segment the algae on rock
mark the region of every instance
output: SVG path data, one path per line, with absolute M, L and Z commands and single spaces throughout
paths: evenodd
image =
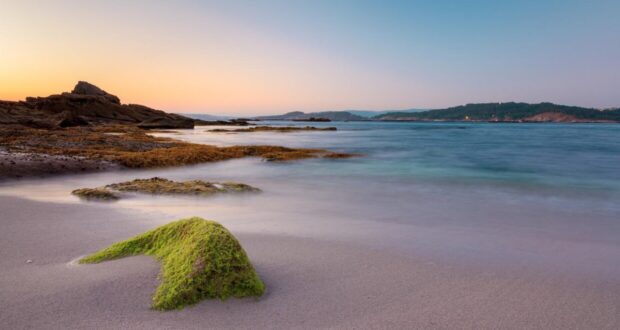
M 104 188 L 84 188 L 80 189 L 72 190 L 72 194 L 86 200 L 112 201 L 118 200 L 119 196 L 113 192 Z
M 261 190 L 246 184 L 231 182 L 217 183 L 213 183 L 200 180 L 194 180 L 179 182 L 157 177 L 147 179 L 137 179 L 130 181 L 112 184 L 105 186 L 105 188 L 118 191 L 129 192 L 136 192 L 154 194 L 175 194 L 198 195 L 209 195 L 217 193 L 240 192 L 257 192 Z
M 162 262 L 161 274 L 161 282 L 154 295 L 152 308 L 162 310 L 178 309 L 205 299 L 237 297 L 257 297 L 263 294 L 265 287 L 236 238 L 225 228 L 217 222 L 209 221 L 195 217 L 173 222 L 122 242 L 116 243 L 107 248 L 81 259 L 80 263 L 97 263 L 108 260 L 143 254 L 153 256 Z
M 147 179 L 136 179 L 124 182 L 111 184 L 102 187 L 94 188 L 83 188 L 72 191 L 73 194 L 83 199 L 92 201 L 111 200 L 116 200 L 120 198 L 119 193 L 125 192 L 138 193 L 142 193 L 158 195 L 179 195 L 202 196 L 208 196 L 220 193 L 253 193 L 260 192 L 260 189 L 246 184 L 234 182 L 226 182 L 218 183 L 199 180 L 192 180 L 179 182 L 157 177 Z

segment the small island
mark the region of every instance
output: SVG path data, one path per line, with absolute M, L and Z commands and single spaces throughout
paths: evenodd
M 302 127 L 292 126 L 257 126 L 253 127 L 234 129 L 213 129 L 208 131 L 222 133 L 227 132 L 240 133 L 263 132 L 279 132 L 284 133 L 304 131 L 335 131 L 338 129 L 335 127 L 324 127 L 324 128 L 309 126 Z

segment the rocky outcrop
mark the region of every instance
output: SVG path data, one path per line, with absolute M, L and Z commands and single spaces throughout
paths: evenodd
M 194 120 L 187 118 L 182 118 L 160 117 L 156 117 L 152 118 L 149 118 L 136 125 L 139 127 L 145 129 L 179 129 L 183 128 L 188 129 L 192 129 L 194 126 Z
M 96 95 L 101 96 L 105 98 L 109 101 L 113 103 L 120 104 L 120 99 L 116 96 L 108 93 L 96 86 L 84 81 L 79 81 L 74 88 L 71 94 L 86 95 Z
M 573 115 L 566 114 L 558 112 L 547 112 L 528 117 L 523 119 L 524 122 L 567 122 L 571 123 L 584 121 L 580 120 Z
M 0 124 L 14 124 L 37 128 L 52 128 L 109 124 L 137 125 L 143 128 L 194 128 L 194 119 L 153 109 L 145 106 L 132 104 L 122 104 L 117 96 L 110 94 L 94 85 L 86 82 L 80 81 L 70 93 L 65 93 L 43 97 L 29 97 L 24 101 L 16 102 L 0 101 Z
M 224 182 L 220 183 L 214 182 L 208 182 L 200 180 L 194 180 L 178 182 L 158 177 L 154 177 L 149 179 L 135 179 L 135 180 L 111 184 L 102 187 L 92 188 L 83 188 L 72 191 L 72 194 L 86 200 L 93 200 L 97 201 L 102 200 L 116 200 L 122 197 L 120 193 L 139 193 L 155 195 L 174 195 L 203 196 L 203 197 L 226 193 L 256 193 L 262 190 L 246 184 L 234 182 Z

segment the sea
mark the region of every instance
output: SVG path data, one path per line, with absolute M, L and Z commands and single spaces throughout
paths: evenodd
M 337 122 L 319 123 L 259 122 L 266 125 L 337 127 L 337 131 L 222 133 L 208 132 L 213 126 L 200 126 L 193 130 L 176 130 L 155 135 L 213 145 L 277 145 L 291 147 L 320 148 L 361 155 L 350 159 L 312 159 L 280 163 L 251 158 L 165 169 L 135 170 L 75 175 L 2 183 L 0 194 L 51 202 L 94 205 L 71 196 L 72 189 L 98 186 L 138 178 L 163 177 L 175 180 L 237 181 L 263 189 L 261 194 L 229 195 L 207 198 L 147 196 L 138 195 L 112 203 L 94 203 L 100 207 L 152 214 L 153 226 L 187 216 L 199 216 L 221 222 L 232 231 L 268 235 L 282 235 L 363 245 L 408 256 L 487 268 L 496 272 L 551 271 L 561 275 L 596 277 L 616 282 L 620 275 L 620 124 L 501 123 Z

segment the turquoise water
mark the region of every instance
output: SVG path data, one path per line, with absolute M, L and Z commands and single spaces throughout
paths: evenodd
M 339 130 L 335 132 L 308 132 L 284 134 L 273 133 L 235 134 L 191 134 L 188 139 L 197 142 L 228 145 L 239 144 L 274 144 L 298 147 L 327 148 L 333 150 L 364 154 L 361 158 L 351 161 L 301 165 L 294 168 L 305 176 L 310 175 L 368 178 L 384 177 L 407 181 L 420 181 L 428 183 L 460 184 L 476 186 L 493 185 L 498 187 L 543 190 L 553 193 L 597 194 L 618 196 L 620 192 L 620 125 L 614 124 L 500 124 L 478 123 L 439 123 L 357 122 L 343 123 L 333 122 L 329 123 L 310 123 L 314 126 L 336 126 Z M 272 125 L 292 125 L 284 122 L 267 122 Z
M 585 274 L 617 281 L 620 273 L 620 125 L 595 124 L 383 123 L 351 122 L 347 123 L 310 123 L 314 126 L 338 126 L 338 131 L 281 133 L 211 133 L 207 127 L 158 134 L 192 142 L 221 145 L 265 144 L 328 149 L 336 151 L 358 153 L 364 156 L 342 160 L 314 159 L 283 163 L 268 162 L 252 158 L 174 168 L 111 172 L 9 182 L 0 187 L 0 194 L 64 203 L 85 203 L 70 195 L 72 189 L 99 186 L 115 182 L 157 176 L 178 180 L 239 181 L 259 187 L 264 193 L 245 196 L 224 196 L 207 199 L 139 196 L 97 206 L 152 213 L 153 226 L 186 216 L 200 216 L 219 221 L 235 232 L 287 235 L 371 245 L 439 260 L 492 267 L 494 271 L 541 269 L 576 275 Z M 288 125 L 293 123 L 272 122 L 263 124 Z

